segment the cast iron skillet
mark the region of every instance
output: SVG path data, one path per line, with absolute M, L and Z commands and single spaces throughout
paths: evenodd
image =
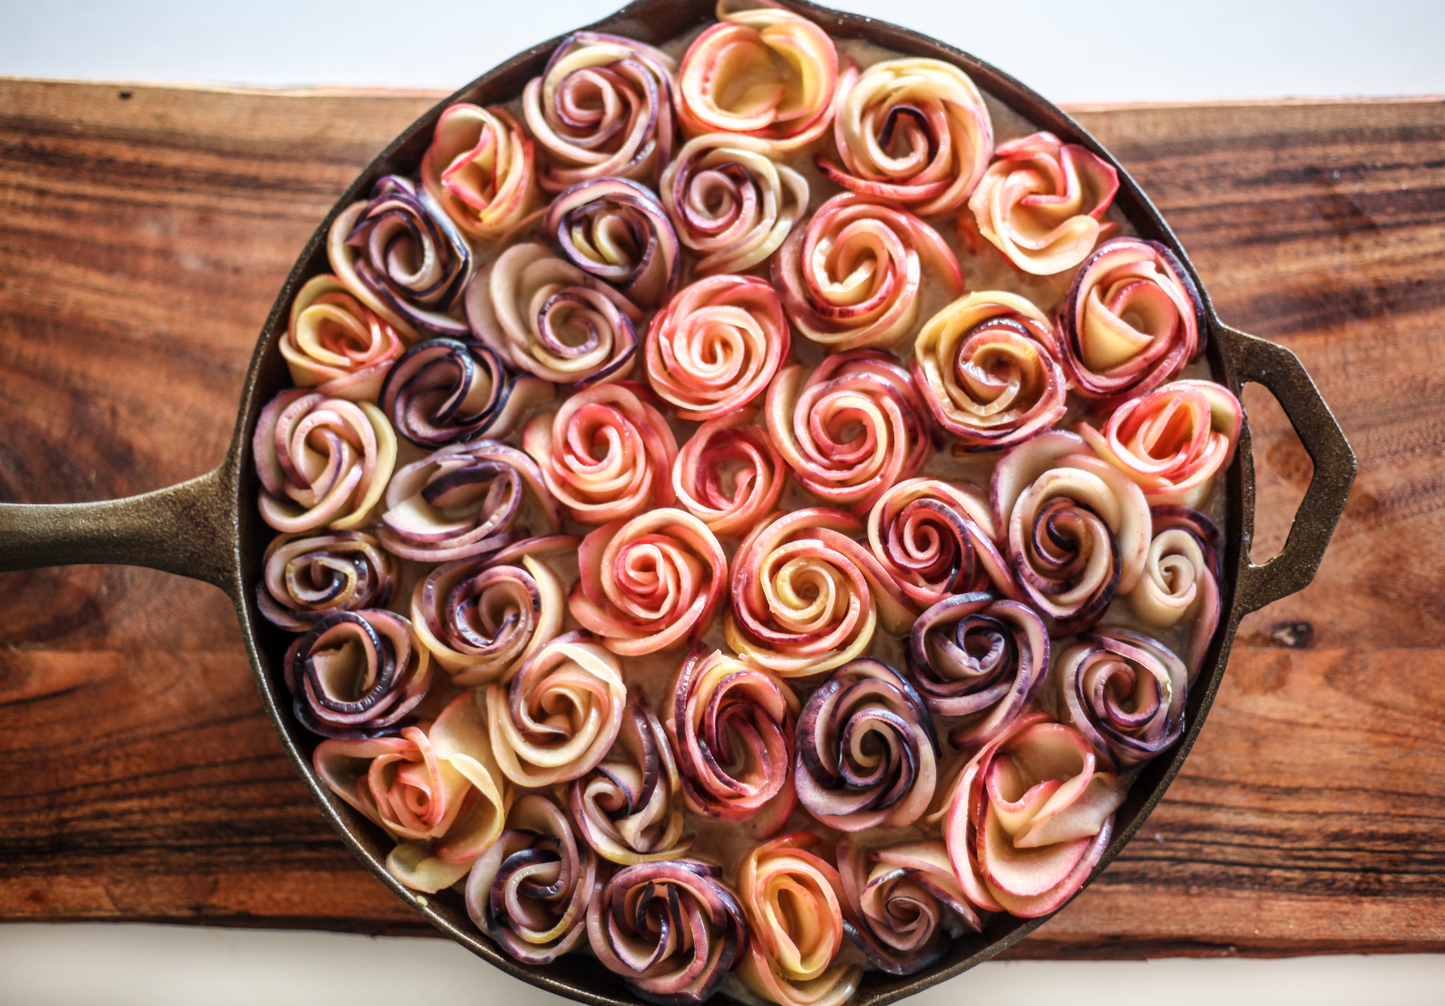
M 539 74 L 561 36 L 515 57 L 435 106 L 390 145 L 353 183 L 312 236 L 282 288 L 260 336 L 244 387 L 237 425 L 227 457 L 214 472 L 171 488 L 122 500 L 70 505 L 0 505 L 0 571 L 103 561 L 152 567 L 216 584 L 233 599 L 263 703 L 285 749 L 328 821 L 368 869 L 451 938 L 523 981 L 581 1002 L 635 1006 L 639 1002 L 616 977 L 587 955 L 566 955 L 545 968 L 522 965 L 504 954 L 471 924 L 455 891 L 424 897 L 400 885 L 383 866 L 393 842 L 376 827 L 331 794 L 312 771 L 310 753 L 318 740 L 296 724 L 279 670 L 288 638 L 258 615 L 255 590 L 265 546 L 272 534 L 258 516 L 252 436 L 259 411 L 290 379 L 279 349 L 293 295 L 307 278 L 329 269 L 325 247 L 327 231 L 338 212 L 367 193 L 378 176 L 416 168 L 441 110 L 457 101 L 498 104 L 519 95 L 526 81 Z M 1356 461 L 1340 429 L 1305 370 L 1291 351 L 1220 323 L 1188 258 L 1156 208 L 1106 150 L 1058 108 L 1007 75 L 950 46 L 884 23 L 802 2 L 788 2 L 837 38 L 864 39 L 900 53 L 942 59 L 962 67 L 983 91 L 1067 142 L 1080 143 L 1119 169 L 1117 204 L 1143 237 L 1162 242 L 1176 254 L 1200 290 L 1208 320 L 1207 358 L 1214 378 L 1238 394 L 1247 380 L 1264 384 L 1279 400 L 1314 462 L 1314 474 L 1282 552 L 1262 566 L 1248 561 L 1256 496 L 1248 425 L 1227 479 L 1222 623 L 1189 694 L 1185 735 L 1167 754 L 1147 764 L 1118 813 L 1114 837 L 1093 874 L 1097 876 L 1133 836 L 1174 778 L 1198 734 L 1220 682 L 1239 621 L 1246 614 L 1304 587 L 1313 579 L 1355 476 Z M 1046 920 L 995 918 L 980 935 L 958 939 L 945 959 L 918 975 L 900 977 L 868 972 L 851 1006 L 881 1006 L 952 977 L 1009 947 Z M 713 19 L 714 0 L 639 0 L 590 28 L 660 44 Z

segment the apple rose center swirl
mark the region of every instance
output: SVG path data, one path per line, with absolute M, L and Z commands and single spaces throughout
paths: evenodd
M 1188 675 L 1182 660 L 1155 639 L 1130 630 L 1112 627 L 1096 629 L 1059 653 L 1057 679 L 1063 715 L 1099 752 L 1125 768 L 1147 761 L 1174 744 L 1183 730 Z
M 603 383 L 569 396 L 554 415 L 538 415 L 523 430 L 523 447 L 536 460 L 550 493 L 581 523 L 600 524 L 635 516 L 650 508 L 671 506 L 674 498 L 670 474 L 679 449 L 668 422 L 656 408 L 642 401 L 631 387 Z
M 467 874 L 476 859 L 493 846 L 502 833 L 511 798 L 488 743 L 487 728 L 473 694 L 463 693 L 451 701 L 432 723 L 401 728 L 400 735 L 357 740 L 327 739 L 317 745 L 312 760 L 316 773 L 333 792 L 401 843 L 386 857 L 387 870 L 408 888 L 431 894 L 451 886 Z
M 396 437 L 383 412 L 370 402 L 353 402 L 299 389 L 279 392 L 261 411 L 253 438 L 253 453 L 261 488 L 257 507 L 266 523 L 280 532 L 297 533 L 326 527 L 344 532 L 364 525 L 391 478 L 396 458 Z
M 838 868 L 845 905 L 844 930 L 878 968 L 892 974 L 914 974 L 934 964 L 948 949 L 950 934 L 981 930 L 981 921 L 968 902 L 954 873 L 943 841 L 936 839 L 903 843 L 879 849 L 869 849 L 853 835 L 837 843 Z
M 991 492 L 995 520 L 1007 528 L 1008 556 L 1031 603 L 1052 620 L 1051 635 L 1058 636 L 1084 631 L 1099 621 L 1115 594 L 1131 592 L 1142 574 L 1149 541 L 1150 515 L 1142 492 L 1126 475 L 1091 452 L 1081 437 L 1054 429 L 1006 452 L 994 470 Z
M 540 555 L 575 548 L 578 538 L 560 535 L 530 539 L 480 558 L 466 558 L 438 566 L 416 583 L 411 600 L 411 617 L 419 637 L 457 687 L 470 688 L 498 681 L 505 683 L 530 656 L 561 632 L 566 610 L 566 587 Z
M 997 451 L 1022 442 L 1057 423 L 1065 415 L 1067 383 L 1050 321 L 1032 304 L 1012 293 L 994 291 L 972 293 L 945 308 L 925 324 L 916 339 L 912 371 L 923 398 L 940 425 L 960 439 L 953 451 L 960 454 Z
M 420 173 L 425 190 L 465 234 L 475 239 L 496 241 L 521 225 L 536 203 L 536 179 L 533 142 L 511 114 L 500 107 L 484 108 L 468 103 L 457 103 L 444 110 L 438 119 L 431 144 L 423 158 Z
M 700 280 L 679 291 L 653 319 L 646 340 L 646 368 L 651 385 L 658 395 L 678 408 L 678 414 L 683 420 L 702 421 L 718 418 L 745 406 L 764 391 L 790 350 L 789 324 L 776 294 L 765 280 L 752 276 L 720 275 Z
M 801 707 L 795 692 L 774 674 L 758 666 L 700 644 L 693 649 L 677 673 L 664 725 L 676 751 L 683 795 L 692 812 L 724 821 L 751 820 L 760 834 L 767 835 L 781 827 L 797 802 L 791 776 L 794 724 Z
M 597 890 L 588 907 L 587 928 L 593 952 L 605 967 L 619 976 L 641 997 L 654 1002 L 692 1006 L 708 999 L 742 956 L 749 942 L 749 927 L 741 905 L 722 880 L 720 867 L 686 859 L 624 866 Z
M 995 159 L 968 202 L 982 236 L 999 249 L 1017 268 L 1034 275 L 1055 275 L 1077 266 L 1092 250 L 1107 226 L 1099 222 L 1119 189 L 1116 169 L 1078 144 L 1064 144 L 1050 132 L 1039 132 L 998 146 Z
M 580 834 L 599 855 L 612 862 L 626 865 L 681 858 L 692 848 L 693 840 L 682 836 L 683 814 L 677 765 L 661 722 L 645 702 L 633 699 L 624 714 L 618 739 L 605 759 L 587 775 L 570 783 L 570 806 Z
M 921 220 L 885 200 L 844 192 L 821 205 L 803 230 L 794 229 L 772 261 L 772 279 L 793 322 L 805 337 L 832 350 L 895 346 L 911 335 L 926 267 L 933 283 L 942 283 L 954 298 L 963 293 L 963 275 L 957 259 L 937 231 Z
M 464 340 L 468 333 L 466 323 L 451 314 L 472 274 L 475 262 L 469 246 L 454 223 L 425 190 L 418 192 L 413 181 L 389 174 L 376 181 L 369 201 L 357 201 L 336 217 L 328 236 L 328 254 L 333 270 L 354 294 L 409 338 L 421 332 Z
M 339 278 L 328 273 L 312 277 L 297 293 L 291 307 L 289 327 L 278 345 L 296 387 L 317 387 L 325 395 L 356 401 L 376 401 L 386 370 L 403 350 L 395 328 L 354 296 Z
M 1179 505 L 1196 509 L 1206 501 L 1214 475 L 1229 465 L 1242 427 L 1243 407 L 1229 389 L 1211 381 L 1179 380 L 1164 385 L 1146 395 L 1124 402 L 1114 410 L 1100 433 L 1082 422 L 1075 428 L 1099 455 L 1117 466 L 1138 483 L 1151 505 Z
M 586 910 L 597 882 L 598 860 L 592 849 L 578 841 L 566 812 L 544 794 L 529 793 L 517 798 L 506 819 L 507 828 L 492 846 L 472 865 L 465 888 L 465 903 L 469 917 L 481 931 L 488 934 L 513 958 L 528 964 L 547 964 L 573 949 L 586 934 Z
M 1188 642 L 1180 651 L 1191 674 L 1198 669 L 1218 626 L 1221 612 L 1220 567 L 1217 549 L 1220 539 L 1218 529 L 1205 515 L 1184 507 L 1165 505 L 1151 508 L 1153 535 L 1147 554 L 1143 574 L 1127 598 L 1131 609 L 1139 620 L 1154 628 L 1170 628 L 1187 618 L 1190 626 Z
M 470 327 L 480 341 L 497 352 L 513 367 L 553 383 L 583 386 L 626 378 L 635 365 L 641 311 L 619 292 L 537 243 L 525 242 L 509 246 L 490 267 L 478 273 L 465 293 L 465 309 Z
M 795 364 L 781 370 L 769 388 L 764 411 L 771 437 L 801 483 L 831 504 L 851 505 L 855 513 L 865 512 L 894 484 L 915 474 L 922 464 L 929 446 L 922 402 L 909 372 L 890 354 L 880 350 L 855 350 L 831 355 L 809 374 L 804 366 Z
M 392 421 L 397 432 L 412 444 L 427 449 L 484 437 L 508 436 L 526 408 L 553 399 L 555 390 L 536 377 L 514 375 L 505 368 L 501 354 L 485 345 L 439 338 L 417 343 L 391 366 L 380 389 L 379 404 Z
M 743 272 L 766 260 L 784 241 L 809 204 L 810 190 L 806 178 L 777 160 L 783 153 L 771 142 L 737 134 L 715 133 L 692 138 L 680 151 L 663 175 L 658 188 L 661 200 L 683 245 L 701 256 L 693 264 L 694 275 Z
M 690 44 L 679 70 L 678 120 L 689 135 L 718 132 L 747 134 L 775 142 L 789 152 L 823 137 L 832 118 L 839 73 L 839 59 L 833 40 L 822 28 L 798 14 L 767 2 L 719 0 L 715 12 L 720 23 L 709 26 Z
M 1203 350 L 1207 330 L 1202 301 L 1187 271 L 1168 248 L 1157 242 L 1119 236 L 1100 244 L 1078 268 L 1060 315 L 1062 362 L 1076 393 L 1088 398 L 1117 399 L 1142 395 L 1174 377 Z
M 540 176 L 541 187 L 554 193 L 606 175 L 652 182 L 671 159 L 674 133 L 673 102 L 677 64 L 672 57 L 649 45 L 615 35 L 585 31 L 572 34 L 554 50 L 542 74 L 527 83 L 522 99 L 523 115 L 534 136 L 553 162 Z
M 883 495 L 868 514 L 868 538 L 872 553 L 905 595 L 922 608 L 936 604 L 951 596 L 987 589 L 1018 600 L 1023 598 L 1009 565 L 995 544 L 998 536 L 985 499 L 969 487 L 928 478 L 915 478 L 898 482 Z
M 1027 604 L 978 592 L 948 597 L 928 609 L 916 621 L 910 634 L 908 661 L 923 700 L 935 715 L 964 719 L 950 730 L 950 741 L 957 749 L 978 749 L 1000 734 L 1042 694 L 1051 664 L 1050 638 L 1040 615 Z
M 862 977 L 861 967 L 850 963 L 835 963 L 844 939 L 843 896 L 837 870 L 810 850 L 823 841 L 813 834 L 801 832 L 776 838 L 753 849 L 739 869 L 738 890 L 751 927 L 748 950 L 738 974 L 752 993 L 783 1006 L 838 1006 L 851 996 Z
M 352 739 L 378 736 L 395 731 L 424 698 L 434 679 L 429 653 L 416 638 L 412 626 L 404 617 L 378 608 L 332 614 L 320 619 L 287 649 L 283 676 L 293 696 L 296 719 L 310 731 L 327 737 Z
M 945 841 L 955 874 L 970 902 L 986 911 L 1005 911 L 1022 918 L 1036 918 L 1054 912 L 1080 889 L 1110 841 L 1115 811 L 1123 801 L 1127 789 L 1109 764 L 1100 762 L 1088 741 L 1076 730 L 1039 713 L 1023 716 L 974 756 L 959 776 L 943 823 Z
M 263 561 L 264 573 L 257 587 L 258 609 L 270 623 L 288 631 L 303 632 L 322 617 L 339 612 L 368 608 L 386 608 L 396 584 L 395 562 L 371 535 L 353 530 L 310 536 L 283 533 L 268 545 Z
M 858 658 L 838 668 L 811 696 L 799 716 L 795 741 L 794 780 L 800 802 L 818 820 L 841 831 L 856 832 L 875 827 L 906 827 L 924 813 L 933 797 L 938 778 L 938 746 L 927 707 L 912 685 L 893 668 L 873 658 Z
M 960 68 L 932 58 L 903 58 L 877 62 L 859 74 L 851 70 L 843 81 L 833 129 L 843 166 L 822 155 L 817 158 L 818 166 L 831 181 L 856 192 L 897 201 L 921 216 L 936 216 L 961 207 L 983 177 L 993 150 L 993 125 L 978 89 Z
M 758 412 L 750 407 L 704 423 L 682 447 L 673 466 L 673 488 L 678 502 L 720 537 L 740 536 L 753 529 L 772 511 L 786 480 L 787 466 L 765 429 L 754 424 Z
M 718 541 L 700 520 L 681 510 L 662 507 L 626 521 L 618 520 L 594 531 L 583 540 L 578 555 L 580 578 L 568 598 L 572 614 L 582 626 L 600 636 L 608 650 L 631 657 L 696 642 L 710 625 L 727 580 L 727 559 Z
M 725 620 L 725 636 L 730 647 L 741 656 L 786 677 L 804 677 L 828 671 L 859 656 L 871 642 L 880 613 L 889 631 L 903 632 L 914 617 L 907 600 L 868 551 L 847 535 L 861 533 L 862 523 L 844 513 L 823 508 L 810 508 L 776 516 L 758 527 L 740 546 L 732 563 L 731 609 Z
M 558 636 L 538 650 L 507 684 L 495 683 L 487 687 L 486 700 L 492 747 L 504 775 L 519 786 L 538 788 L 579 778 L 596 766 L 605 756 L 618 734 L 628 697 L 618 661 L 611 653 L 579 631 Z
M 681 258 L 678 238 L 657 196 L 645 186 L 625 178 L 601 178 L 579 184 L 555 197 L 543 217 L 543 231 L 566 259 L 590 275 L 609 283 L 633 303 L 646 308 L 656 307 L 671 298 L 680 276 Z
M 514 530 L 524 527 L 529 518 L 540 523 L 546 533 L 556 532 L 560 517 L 545 487 L 540 470 L 527 454 L 501 441 L 479 440 L 441 448 L 419 461 L 398 470 L 387 489 L 386 504 L 378 537 L 387 549 L 398 556 L 422 562 L 446 562 L 496 551 L 512 542 Z

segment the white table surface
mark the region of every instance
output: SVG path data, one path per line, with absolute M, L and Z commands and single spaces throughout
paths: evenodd
M 888 20 L 948 41 L 1006 70 L 1057 103 L 1161 101 L 1445 93 L 1445 4 L 1438 0 L 1218 0 L 1207 5 L 1173 0 L 1128 4 L 1057 0 L 835 0 L 834 6 Z M 493 0 L 418 0 L 406 4 L 373 0 L 250 0 L 245 4 L 188 0 L 134 0 L 124 3 L 89 0 L 0 0 L 0 74 L 110 80 L 207 80 L 272 86 L 347 85 L 454 89 L 520 50 L 613 12 L 622 0 L 550 0 L 510 3 Z
M 1209 5 L 1163 0 L 1148 4 L 1106 4 L 1059 0 L 835 0 L 831 5 L 901 24 L 948 41 L 1007 71 L 1060 104 L 1445 94 L 1445 0 L 1219 0 Z M 548 0 L 523 4 L 473 0 L 345 0 L 252 0 L 244 4 L 190 0 L 0 0 L 0 75 L 111 81 L 199 81 L 261 86 L 364 86 L 452 90 L 521 49 L 612 12 L 621 0 Z M 513 1006 L 549 1006 L 563 1001 L 498 972 L 446 940 L 138 925 L 12 925 L 0 926 L 0 1005 L 27 1006 L 205 1004 L 209 1006 L 401 1006 L 506 1001 Z M 1169 1005 L 1291 1006 L 1374 1003 L 1445 1004 L 1445 954 L 1272 960 L 1174 959 L 1145 962 L 993 962 L 910 1000 L 916 1006 L 1009 1002 L 1069 1002 L 1071 1006 L 1159 1000 Z

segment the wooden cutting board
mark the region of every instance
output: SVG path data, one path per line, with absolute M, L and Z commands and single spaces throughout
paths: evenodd
M 1134 174 L 1180 234 L 1225 321 L 1293 348 L 1314 376 L 1359 456 L 1360 476 L 1319 576 L 1310 588 L 1245 620 L 1218 701 L 1185 770 L 1139 836 L 1090 890 L 1011 955 L 1089 957 L 1445 950 L 1445 223 L 1445 102 L 1407 101 L 1077 108 L 1077 116 Z M 210 470 L 227 448 L 247 361 L 276 291 L 310 232 L 363 164 L 438 96 L 389 92 L 254 92 L 0 80 L 0 500 L 43 503 L 107 499 L 159 488 Z M 230 604 L 216 589 L 150 570 L 89 566 L 0 575 L 0 920 L 127 920 L 416 933 L 432 930 L 354 861 L 316 814 L 262 714 Z M 1312 468 L 1273 398 L 1253 387 L 1247 397 L 1260 469 L 1259 559 L 1281 545 Z

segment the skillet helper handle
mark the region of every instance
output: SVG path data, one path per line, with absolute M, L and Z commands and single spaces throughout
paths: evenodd
M 149 567 L 208 582 L 235 596 L 235 560 L 237 529 L 231 526 L 228 463 L 211 473 L 165 489 L 117 500 L 69 504 L 0 504 L 0 572 L 76 564 L 109 563 Z
M 1238 588 L 1244 611 L 1248 613 L 1304 588 L 1313 580 L 1344 507 L 1357 472 L 1356 459 L 1340 427 L 1302 364 L 1291 350 L 1219 324 L 1215 335 L 1228 341 L 1239 382 L 1253 381 L 1267 388 L 1279 402 L 1313 462 L 1314 472 L 1282 550 L 1268 561 L 1259 565 L 1248 561 L 1248 540 L 1243 544 L 1244 561 Z

